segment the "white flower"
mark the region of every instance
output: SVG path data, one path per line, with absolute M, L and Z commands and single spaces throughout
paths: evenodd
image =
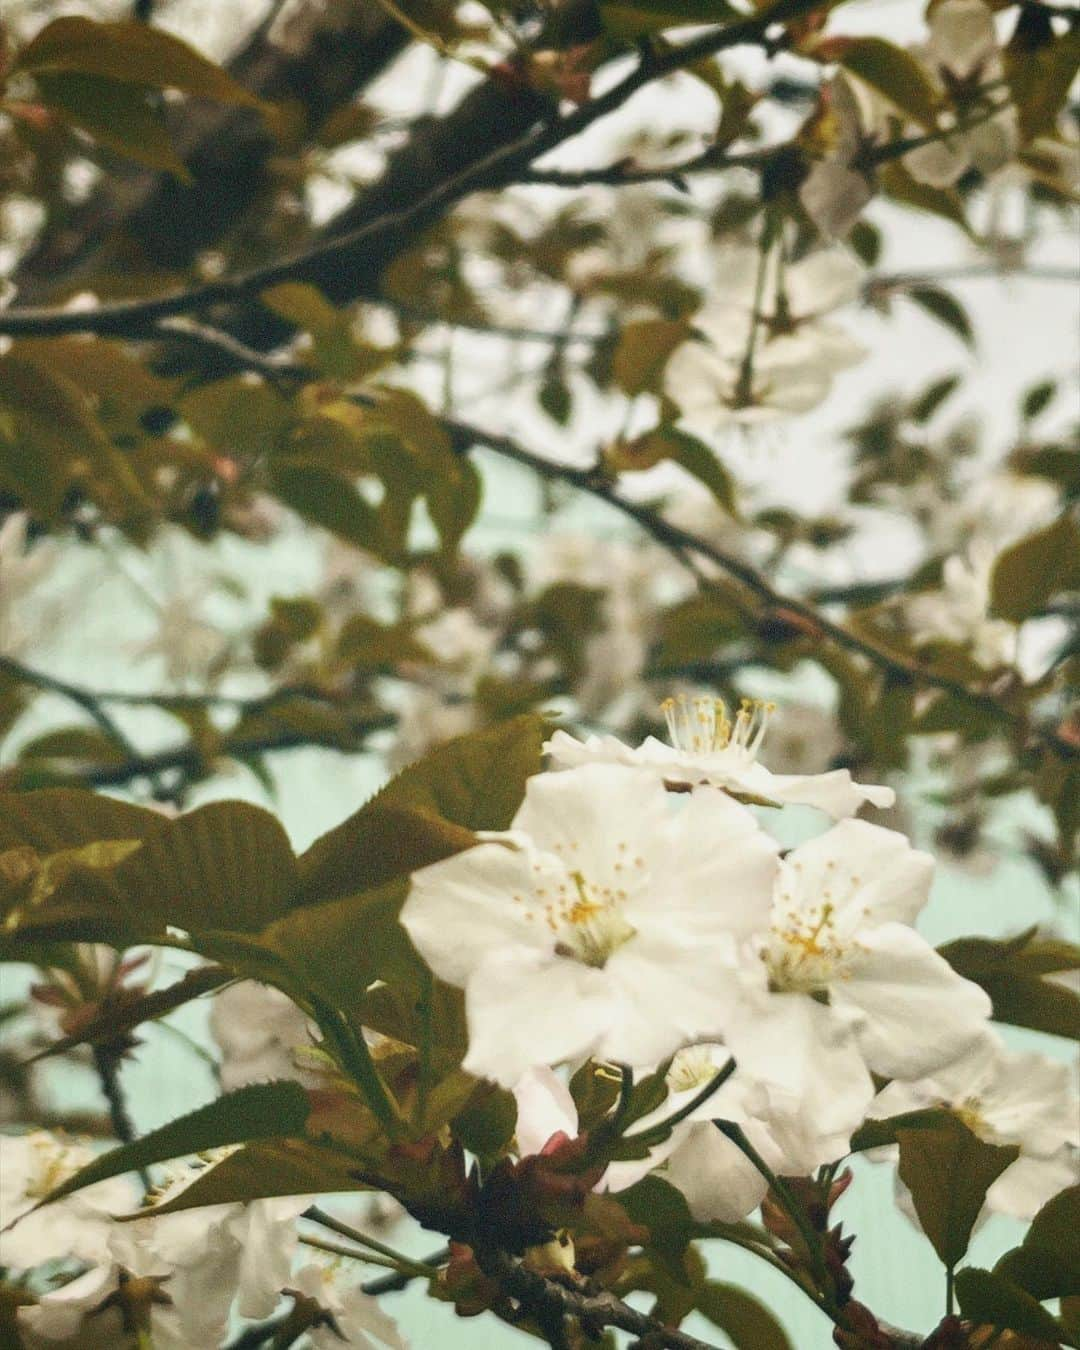
M 310 1329 L 305 1336 L 316 1350 L 339 1350 L 343 1344 L 359 1350 L 374 1350 L 381 1345 L 394 1350 L 407 1350 L 407 1344 L 400 1334 L 395 1323 L 383 1310 L 375 1299 L 364 1294 L 358 1286 L 341 1287 L 336 1267 L 312 1262 L 297 1271 L 290 1281 L 290 1287 L 318 1304 L 333 1320 L 333 1326 L 325 1325 Z
M 849 233 L 874 194 L 873 178 L 858 164 L 859 156 L 875 137 L 881 117 L 879 103 L 861 83 L 839 74 L 822 87 L 822 109 L 816 120 L 824 130 L 828 145 L 827 154 L 812 164 L 798 191 L 800 202 L 813 223 L 827 239 L 841 239 Z
M 1047 1200 L 1075 1178 L 1075 1169 L 1062 1180 L 1062 1172 L 1070 1173 L 1068 1153 L 1080 1146 L 1080 1106 L 1069 1065 L 1040 1054 L 1009 1052 L 997 1035 L 988 1030 L 967 1054 L 918 1082 L 892 1082 L 879 1093 L 868 1113 L 875 1118 L 885 1118 L 914 1110 L 941 1106 L 952 1112 L 980 1138 L 991 1145 L 1019 1145 L 1022 1156 L 1004 1172 L 987 1196 L 988 1208 L 1030 1219 Z
M 20 1136 L 0 1135 L 0 1264 L 24 1270 L 48 1261 L 73 1259 L 93 1263 L 102 1260 L 113 1225 L 111 1215 L 129 1207 L 135 1195 L 128 1181 L 120 1178 L 100 1183 L 40 1209 L 34 1208 L 53 1190 L 94 1159 L 94 1150 L 84 1141 L 62 1138 L 43 1130 Z
M 195 684 L 203 685 L 221 673 L 230 653 L 230 640 L 217 626 L 205 618 L 201 612 L 208 590 L 204 583 L 176 587 L 158 606 L 158 630 L 152 637 L 129 645 L 129 650 L 135 658 L 156 657 L 162 658 L 165 678 L 173 685 Z
M 55 566 L 60 552 L 52 540 L 38 541 L 28 548 L 28 518 L 25 512 L 17 512 L 8 516 L 0 526 L 0 655 L 17 658 L 48 628 L 49 613 L 34 593 L 39 584 Z M 26 610 L 34 616 L 29 621 Z
M 733 968 L 737 946 L 765 922 L 775 864 L 775 846 L 747 811 L 714 789 L 698 789 L 675 811 L 658 779 L 622 767 L 598 764 L 530 779 L 511 832 L 415 873 L 401 922 L 437 976 L 465 989 L 469 1039 L 464 1069 L 511 1088 L 528 1068 L 592 1056 L 632 1065 L 655 1064 L 691 1039 L 719 1035 L 732 995 L 722 971 Z
M 978 538 L 969 547 L 966 556 L 954 555 L 945 560 L 941 590 L 909 596 L 905 605 L 907 622 L 916 645 L 942 640 L 970 647 L 973 660 L 990 669 L 1009 662 L 1015 653 L 1016 631 L 1012 623 L 989 617 L 991 581 L 995 558 L 993 547 Z
M 866 800 L 878 807 L 891 807 L 895 795 L 890 787 L 857 785 L 846 768 L 815 775 L 773 774 L 757 760 L 773 705 L 746 701 L 732 720 L 723 701 L 715 698 L 668 699 L 664 705 L 672 745 L 650 736 L 635 750 L 611 735 L 590 735 L 582 742 L 559 729 L 543 747 L 556 768 L 569 768 L 590 763 L 616 763 L 650 770 L 667 783 L 693 785 L 706 783 L 729 791 L 776 803 L 797 803 L 816 807 L 839 819 L 855 813 Z
M 929 40 L 921 53 L 931 76 L 943 93 L 949 93 L 958 82 L 985 85 L 1001 79 L 1002 73 L 993 13 L 981 0 L 945 0 L 929 12 Z M 1012 160 L 1019 146 L 1019 131 L 1015 108 L 1004 98 L 996 112 L 985 118 L 986 108 L 971 107 L 962 114 L 976 123 L 953 131 L 946 137 L 921 146 L 904 156 L 903 164 L 915 178 L 930 185 L 945 188 L 954 184 L 971 165 L 985 175 L 997 172 Z
M 991 1004 L 982 989 L 960 977 L 910 926 L 926 903 L 934 863 L 929 855 L 913 850 L 902 835 L 861 821 L 847 820 L 791 852 L 780 864 L 770 925 L 747 968 L 747 998 L 732 1017 L 726 1039 L 742 1071 L 792 1095 L 813 1094 L 818 1101 L 817 1129 L 842 1134 L 856 1126 L 873 1092 L 867 1069 L 888 1077 L 914 1079 L 935 1071 L 966 1051 L 984 1031 Z
M 222 1088 L 227 1092 L 248 1084 L 283 1078 L 303 1079 L 296 1066 L 295 1051 L 311 1046 L 312 1039 L 307 1018 L 292 1000 L 278 990 L 254 981 L 242 981 L 223 989 L 213 1000 L 210 1015 L 210 1031 L 222 1054 L 220 1073 Z
M 28 1350 L 97 1350 L 106 1345 L 121 1346 L 125 1343 L 122 1311 L 112 1299 L 119 1287 L 119 1269 L 111 1265 L 92 1267 L 60 1288 L 45 1293 L 37 1304 L 20 1308 L 17 1313 L 21 1344 Z M 173 1342 L 169 1350 L 182 1350 Z M 195 1350 L 195 1346 L 182 1349 Z

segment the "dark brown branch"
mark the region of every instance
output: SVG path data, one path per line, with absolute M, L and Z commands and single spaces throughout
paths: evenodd
M 214 282 L 150 300 L 121 301 L 82 312 L 52 309 L 10 309 L 0 315 L 0 334 L 46 336 L 80 332 L 140 337 L 161 319 L 245 301 L 285 279 L 317 285 L 337 304 L 371 290 L 387 261 L 468 194 L 511 184 L 534 160 L 567 141 L 623 105 L 635 93 L 653 81 L 730 47 L 760 41 L 771 26 L 816 9 L 818 0 L 781 0 L 769 10 L 709 32 L 660 54 L 647 53 L 629 74 L 603 95 L 537 127 L 537 120 L 550 105 L 535 91 L 522 84 L 510 106 L 525 110 L 516 120 L 529 126 L 519 138 L 466 161 L 466 166 L 416 198 L 416 163 L 403 164 L 395 182 L 393 174 L 359 201 L 354 209 L 370 217 L 349 232 L 332 236 L 291 257 Z M 500 88 L 489 80 L 464 101 L 492 101 L 497 90 L 501 114 L 505 123 L 510 115 Z M 451 142 L 442 148 L 452 164 L 461 163 L 462 149 Z M 475 128 L 488 125 L 478 108 L 469 107 L 469 124 Z M 393 203 L 384 214 L 369 216 L 380 195 Z M 265 332 L 258 343 L 243 331 L 240 339 L 264 346 Z M 446 136 L 449 121 L 434 124 Z M 399 205 L 405 188 L 409 205 Z M 489 130 L 488 143 L 499 139 Z
M 219 241 L 275 189 L 271 160 L 281 149 L 266 122 L 255 111 L 191 99 L 166 108 L 173 142 L 192 175 L 189 183 L 118 160 L 87 200 L 58 217 L 18 267 L 14 277 L 21 303 L 36 303 L 119 264 L 131 249 L 151 267 L 174 269 L 188 268 L 197 253 Z M 295 51 L 270 42 L 271 15 L 227 64 L 233 79 L 268 102 L 302 107 L 308 137 L 314 135 L 330 113 L 371 82 L 406 47 L 408 34 L 371 0 L 354 0 L 346 12 L 337 4 L 321 15 L 311 6 L 310 29 Z
M 622 1330 L 640 1338 L 657 1350 L 713 1350 L 709 1343 L 659 1322 L 637 1311 L 608 1291 L 589 1294 L 545 1278 L 529 1270 L 509 1256 L 499 1251 L 475 1249 L 475 1257 L 482 1270 L 542 1325 L 554 1318 L 574 1318 L 590 1335 L 599 1336 L 606 1327 Z
M 353 745 L 341 745 L 341 737 L 286 730 L 279 733 L 232 739 L 225 737 L 219 746 L 208 754 L 193 744 L 189 743 L 108 763 L 68 769 L 57 775 L 63 782 L 86 787 L 122 786 L 142 777 L 151 777 L 172 771 L 187 775 L 199 772 L 209 760 L 224 759 L 244 760 L 263 755 L 301 748 L 320 748 L 346 753 L 354 749 Z M 388 712 L 352 719 L 343 728 L 343 732 L 355 740 L 395 725 L 396 719 Z M 16 765 L 0 773 L 0 780 L 7 789 L 17 788 L 24 766 Z M 49 762 L 43 759 L 24 769 L 36 780 L 40 779 L 42 767 Z

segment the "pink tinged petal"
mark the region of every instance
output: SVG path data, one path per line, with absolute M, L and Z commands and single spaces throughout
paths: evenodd
M 566 959 L 533 952 L 517 952 L 508 956 L 492 956 L 478 969 L 466 988 L 466 1011 L 470 1045 L 462 1068 L 511 1090 L 528 1069 L 541 1065 L 553 1065 L 592 1054 L 611 1024 L 612 1004 L 603 971 Z
M 551 947 L 551 934 L 539 917 L 526 918 L 535 908 L 529 854 L 501 844 L 485 843 L 413 873 L 411 889 L 401 912 L 401 921 L 418 951 L 437 976 L 449 983 L 463 987 L 476 967 L 491 954 L 511 950 L 540 950 Z
M 843 820 L 823 834 L 796 848 L 785 861 L 785 876 L 796 897 L 803 905 L 818 906 L 824 900 L 832 903 L 840 926 L 861 929 L 885 922 L 913 923 L 927 902 L 934 864 L 931 855 L 913 849 L 904 835 L 860 820 Z
M 852 962 L 844 978 L 831 984 L 831 1000 L 837 1011 L 855 1015 L 855 1036 L 869 1068 L 890 1078 L 919 1079 L 958 1058 L 985 1032 L 992 1005 L 982 989 L 958 975 L 915 931 L 897 923 L 886 923 L 861 933 L 858 960 Z
M 683 1194 L 693 1217 L 700 1222 L 738 1222 L 756 1209 L 766 1194 L 768 1185 L 736 1145 L 710 1122 L 691 1125 L 669 1158 L 662 1175 Z M 768 1152 L 769 1143 L 763 1131 L 751 1125 L 746 1130 L 758 1152 Z
M 567 1086 L 553 1070 L 544 1065 L 527 1071 L 512 1089 L 518 1111 L 515 1135 L 520 1156 L 538 1155 L 553 1135 L 561 1132 L 574 1139 L 578 1132 L 578 1119 L 576 1106 Z

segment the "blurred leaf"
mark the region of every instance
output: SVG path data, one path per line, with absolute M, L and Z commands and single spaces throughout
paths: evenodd
M 160 108 L 151 101 L 152 91 L 137 84 L 121 83 L 91 74 L 42 72 L 36 75 L 39 100 L 69 125 L 85 133 L 100 144 L 149 168 L 171 173 L 182 182 L 191 183 L 191 175 L 175 150 Z
M 629 442 L 617 442 L 605 453 L 605 463 L 616 472 L 648 469 L 663 461 L 675 463 L 701 482 L 724 509 L 733 516 L 739 516 L 734 482 L 715 450 L 693 435 L 673 425 L 662 424 Z
M 996 560 L 991 579 L 991 608 L 1002 617 L 1017 622 L 1039 612 L 1053 596 L 1064 591 L 1080 588 L 1080 526 L 1068 515 L 1062 515 L 1051 525 L 1022 539 L 1000 554 Z
M 736 1350 L 793 1350 L 791 1342 L 783 1328 L 767 1307 L 749 1293 L 735 1285 L 709 1280 L 696 1293 L 696 1308 L 729 1338 Z
M 1062 973 L 1080 968 L 1080 948 L 1064 940 L 1040 938 L 1033 927 L 1011 939 L 966 938 L 945 944 L 939 950 L 957 973 L 981 986 L 992 999 L 994 1020 L 1080 1040 L 1080 996 L 1064 983 L 1045 979 L 1046 975 Z
M 882 38 L 869 36 L 856 38 L 838 37 L 829 41 L 829 54 L 835 56 L 841 66 L 859 78 L 922 127 L 932 131 L 935 125 L 936 91 L 926 67 L 911 53 Z
M 243 459 L 256 459 L 272 455 L 287 445 L 287 436 L 296 421 L 296 415 L 287 400 L 268 385 L 237 376 L 203 384 L 185 394 L 178 404 L 180 414 L 190 427 L 217 452 Z
M 262 292 L 260 299 L 266 307 L 311 336 L 313 365 L 329 379 L 354 380 L 378 367 L 381 362 L 372 360 L 372 352 L 354 339 L 351 320 L 348 313 L 335 308 L 316 287 L 298 282 L 285 282 Z
M 40 518 L 54 521 L 62 511 L 72 487 L 80 487 L 104 506 L 122 515 L 144 509 L 146 503 L 139 482 L 122 455 L 111 446 L 81 389 L 64 375 L 52 369 L 40 343 L 27 353 L 18 344 L 0 357 L 0 485 L 17 495 Z
M 975 1223 L 991 1185 L 1019 1155 L 1019 1146 L 996 1146 L 985 1143 L 952 1114 L 943 1111 L 932 1128 L 898 1128 L 895 1133 L 900 1152 L 898 1174 L 910 1192 L 921 1227 L 944 1264 L 951 1269 L 963 1258 Z
M 1051 379 L 1039 382 L 1027 389 L 1022 398 L 1020 408 L 1022 419 L 1026 422 L 1034 420 L 1047 408 L 1056 396 L 1058 386 L 1056 381 Z
M 939 287 L 927 285 L 908 287 L 905 292 L 908 298 L 953 332 L 966 346 L 973 349 L 975 342 L 975 334 L 969 317 L 963 306 L 951 294 Z
M 1052 135 L 1080 66 L 1080 33 L 1074 27 L 1060 36 L 1053 33 L 1050 14 L 1034 8 L 1023 7 L 1004 55 L 1005 75 L 1017 112 L 1022 140 L 1028 141 L 1042 135 Z
M 909 416 L 916 424 L 922 425 L 930 421 L 941 406 L 956 390 L 962 382 L 961 375 L 949 375 L 933 382 L 917 397 L 910 407 Z
M 882 166 L 877 173 L 879 182 L 885 194 L 901 204 L 939 216 L 957 225 L 967 234 L 971 233 L 962 200 L 954 188 L 938 188 L 921 182 L 913 177 L 901 163 L 895 161 Z
M 690 327 L 684 322 L 659 319 L 630 321 L 620 332 L 612 359 L 611 372 L 613 381 L 624 393 L 633 396 L 649 391 L 657 391 L 663 370 L 669 358 L 677 347 L 690 336 Z
M 272 489 L 276 496 L 306 521 L 322 528 L 353 545 L 383 558 L 389 558 L 378 510 L 363 498 L 349 477 L 314 464 L 279 460 L 270 466 L 269 474 Z
M 65 1053 L 78 1045 L 105 1043 L 127 1033 L 146 1022 L 160 1019 L 184 1004 L 216 990 L 232 978 L 229 972 L 213 966 L 200 966 L 188 972 L 181 979 L 162 989 L 114 1003 L 105 1003 L 101 1012 L 90 1020 L 81 1023 L 77 1032 L 54 1041 L 32 1058 L 31 1062 Z
M 1080 1344 L 1037 1300 L 1002 1275 L 976 1267 L 968 1267 L 958 1272 L 955 1283 L 956 1293 L 962 1314 L 976 1324 L 1008 1329 L 1052 1346 Z
M 137 21 L 99 22 L 84 17 L 62 17 L 49 22 L 16 57 L 11 69 L 39 76 L 44 72 L 75 74 L 158 89 L 175 89 L 226 104 L 239 104 L 259 108 L 264 106 L 258 98 L 238 84 L 228 73 L 183 41 L 158 28 Z

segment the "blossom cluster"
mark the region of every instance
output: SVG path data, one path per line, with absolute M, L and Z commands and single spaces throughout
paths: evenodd
M 401 922 L 435 974 L 464 990 L 470 1042 L 464 1068 L 514 1091 L 519 1107 L 518 1140 L 539 1148 L 551 1133 L 576 1134 L 577 1118 L 560 1073 L 590 1059 L 640 1073 L 665 1065 L 671 1097 L 655 1115 L 676 1114 L 722 1072 L 716 1086 L 642 1163 L 613 1163 L 602 1185 L 617 1191 L 654 1168 L 683 1192 L 695 1218 L 732 1221 L 751 1213 L 766 1192 L 765 1174 L 708 1122 L 723 1120 L 739 1124 L 774 1174 L 805 1175 L 848 1155 L 852 1135 L 866 1120 L 928 1105 L 944 1105 L 987 1142 L 1019 1144 L 1022 1154 L 990 1193 L 990 1206 L 1028 1217 L 1065 1183 L 1080 1139 L 1068 1068 L 1037 1054 L 1012 1054 L 989 1025 L 991 1003 L 981 988 L 957 974 L 914 927 L 929 897 L 934 861 L 897 832 L 853 817 L 863 803 L 890 806 L 891 790 L 855 783 L 845 769 L 817 775 L 773 775 L 755 758 L 771 709 L 747 703 L 733 717 L 719 700 L 673 701 L 667 710 L 673 745 L 651 739 L 634 749 L 609 736 L 581 740 L 558 731 L 546 745 L 553 768 L 532 778 L 510 830 L 486 834 L 474 848 L 415 872 Z M 752 806 L 811 806 L 834 818 L 831 827 L 786 852 L 763 827 Z

